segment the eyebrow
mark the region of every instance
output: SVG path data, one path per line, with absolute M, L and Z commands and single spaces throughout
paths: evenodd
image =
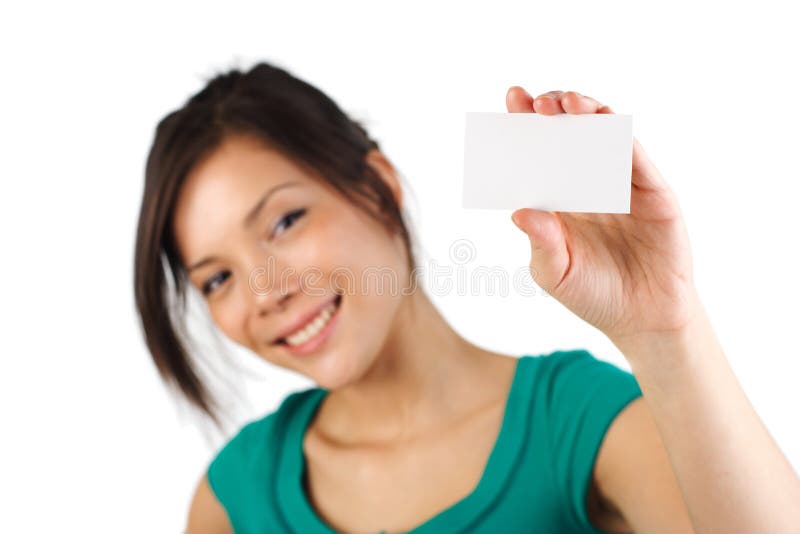
M 276 191 L 293 186 L 300 185 L 300 183 L 295 181 L 290 181 L 277 185 L 265 192 L 259 200 L 248 213 L 242 221 L 242 227 L 246 228 L 250 226 L 258 216 L 270 198 Z M 189 273 L 196 269 L 201 267 L 215 260 L 217 257 L 211 256 L 198 261 L 187 269 L 187 273 Z

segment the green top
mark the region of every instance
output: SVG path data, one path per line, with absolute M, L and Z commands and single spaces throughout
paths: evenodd
M 600 533 L 589 522 L 585 505 L 595 457 L 607 428 L 621 409 L 642 393 L 634 375 L 608 362 L 597 359 L 586 350 L 557 351 L 544 355 L 523 355 L 519 358 L 506 404 L 501 428 L 479 483 L 466 497 L 433 516 L 409 532 L 414 534 L 523 532 Z M 335 532 L 314 510 L 304 490 L 305 457 L 302 448 L 303 436 L 327 390 L 316 387 L 292 393 L 285 398 L 277 410 L 247 424 L 224 446 L 210 463 L 207 474 L 210 486 L 227 513 L 236 534 L 292 533 L 307 534 L 330 534 Z

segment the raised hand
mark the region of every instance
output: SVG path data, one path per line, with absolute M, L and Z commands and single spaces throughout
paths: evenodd
M 511 214 L 515 224 L 528 235 L 531 245 L 530 269 L 535 281 L 574 313 L 602 331 L 614 341 L 640 335 L 657 334 L 680 330 L 690 321 L 698 301 L 693 279 L 690 245 L 676 197 L 635 138 L 633 142 L 630 214 L 606 214 L 553 212 L 524 208 Z M 534 99 L 522 87 L 513 86 L 506 95 L 508 112 L 553 114 L 613 113 L 611 108 L 574 91 L 550 91 Z

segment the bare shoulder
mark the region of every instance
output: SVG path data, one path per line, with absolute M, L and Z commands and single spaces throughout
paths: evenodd
M 191 502 L 185 534 L 233 534 L 233 530 L 224 507 L 220 503 L 213 492 L 205 474 L 198 483 Z
M 639 397 L 627 405 L 617 416 L 607 430 L 596 458 L 587 506 L 592 522 L 602 529 L 612 532 L 692 533 L 693 529 L 685 502 L 654 419 L 644 397 Z

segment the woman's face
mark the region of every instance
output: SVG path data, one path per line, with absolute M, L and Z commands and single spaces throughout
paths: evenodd
M 212 319 L 227 337 L 275 364 L 305 374 L 323 388 L 335 389 L 355 380 L 365 372 L 384 346 L 400 307 L 403 283 L 409 277 L 403 240 L 339 195 L 336 191 L 281 154 L 249 136 L 232 136 L 193 169 L 182 186 L 175 208 L 173 226 L 177 246 L 192 285 L 203 295 Z M 305 355 L 292 352 L 286 341 L 275 343 L 296 322 L 331 302 L 339 304 L 315 341 L 326 338 L 319 348 Z M 375 149 L 366 159 L 400 196 L 395 173 L 386 159 Z M 302 343 L 304 335 L 288 335 L 294 344 Z M 319 328 L 326 318 L 325 314 L 314 325 Z M 313 335 L 313 328 L 303 334 Z

